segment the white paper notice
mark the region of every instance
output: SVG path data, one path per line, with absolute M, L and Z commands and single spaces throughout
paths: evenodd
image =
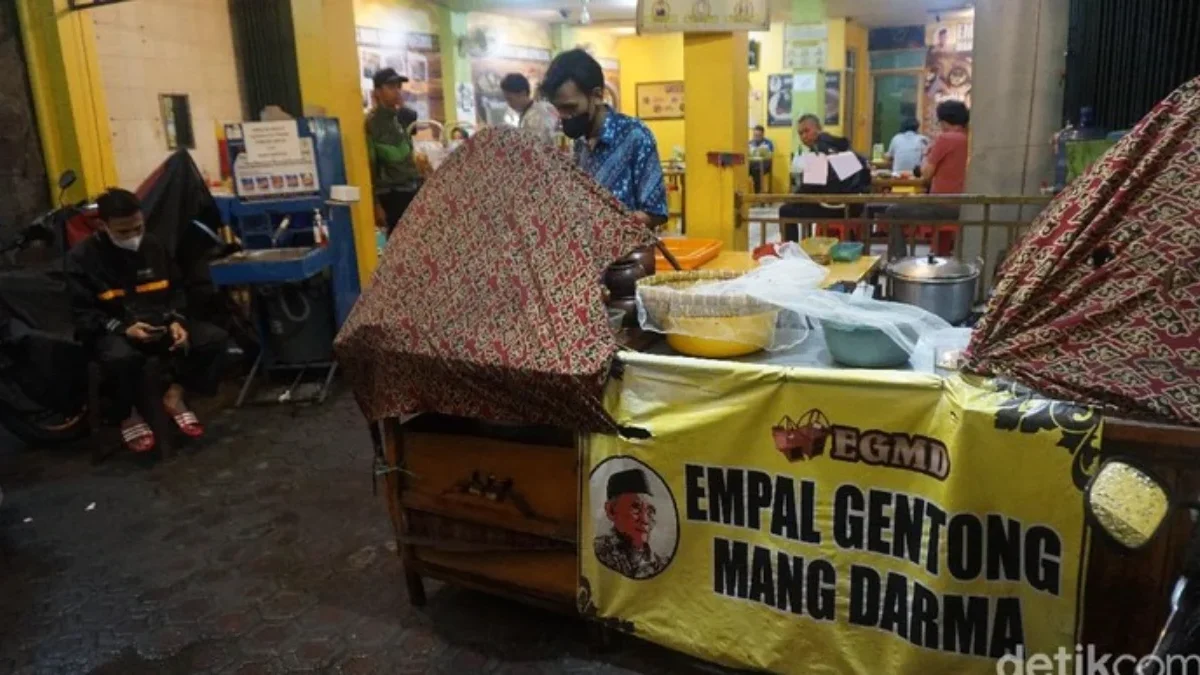
M 813 92 L 817 91 L 817 78 L 816 73 L 810 72 L 805 73 L 795 73 L 793 76 L 793 92 Z
M 842 152 L 829 157 L 829 162 L 833 169 L 839 180 L 845 180 L 862 170 L 862 164 L 853 152 Z
M 303 160 L 297 124 L 294 120 L 246 123 L 242 125 L 244 134 L 246 150 L 249 161 L 256 163 L 298 162 Z
M 814 185 L 826 185 L 828 178 L 828 167 L 829 169 L 828 157 L 824 155 L 814 153 L 803 156 L 803 184 Z

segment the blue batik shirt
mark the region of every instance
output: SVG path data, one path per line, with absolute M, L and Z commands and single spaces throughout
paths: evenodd
M 641 211 L 654 216 L 667 217 L 666 191 L 660 162 L 654 137 L 648 128 L 638 119 L 618 113 L 609 108 L 594 147 L 589 149 L 586 138 L 575 140 L 575 157 L 577 165 L 610 191 L 631 211 Z

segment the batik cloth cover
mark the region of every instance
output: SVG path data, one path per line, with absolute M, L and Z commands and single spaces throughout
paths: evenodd
M 976 329 L 968 351 L 967 370 L 1007 377 L 1052 397 L 1108 407 L 1125 416 L 1200 426 L 1200 77 L 1179 88 L 1154 108 L 1134 129 L 1062 193 L 1042 213 L 1006 263 L 989 309 Z
M 616 429 L 600 402 L 604 384 L 617 346 L 609 328 L 602 293 L 602 274 L 609 263 L 655 241 L 651 233 L 632 219 L 615 198 L 555 150 L 516 129 L 492 129 L 474 136 L 449 157 L 425 184 L 391 236 L 370 286 L 361 296 L 336 339 L 337 356 L 367 417 L 373 420 L 419 412 L 435 412 L 495 421 L 540 424 L 600 432 Z

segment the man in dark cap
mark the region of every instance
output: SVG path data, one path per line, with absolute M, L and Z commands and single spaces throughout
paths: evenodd
M 405 124 L 413 117 L 403 105 L 402 84 L 408 80 L 392 68 L 383 68 L 374 75 L 374 92 L 375 106 L 366 118 L 367 143 L 373 183 L 377 225 L 383 227 L 389 235 L 415 196 L 421 184 L 421 177 L 415 161 L 413 143 Z
M 594 549 L 596 557 L 605 566 L 631 579 L 644 579 L 656 575 L 666 567 L 669 561 L 654 552 L 649 545 L 649 538 L 655 523 L 655 509 L 645 473 L 640 469 L 634 468 L 615 473 L 608 479 L 605 512 L 612 525 L 612 531 L 594 538 Z

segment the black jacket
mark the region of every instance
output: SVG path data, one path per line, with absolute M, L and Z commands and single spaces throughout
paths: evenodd
M 809 185 L 801 183 L 795 192 L 801 193 L 824 194 L 844 194 L 867 193 L 871 192 L 871 166 L 861 155 L 855 154 L 862 166 L 863 170 L 845 179 L 840 179 L 831 168 L 825 185 Z M 816 153 L 828 155 L 851 151 L 851 146 L 847 139 L 823 132 L 818 137 L 813 149 Z
M 174 321 L 182 321 L 185 302 L 184 288 L 177 269 L 162 243 L 150 233 L 145 234 L 138 251 L 129 251 L 115 246 L 104 232 L 92 235 L 75 246 L 68 255 L 67 267 L 72 301 L 72 312 L 79 338 L 89 340 L 106 333 L 123 334 L 130 325 L 139 321 L 156 326 L 165 326 Z

